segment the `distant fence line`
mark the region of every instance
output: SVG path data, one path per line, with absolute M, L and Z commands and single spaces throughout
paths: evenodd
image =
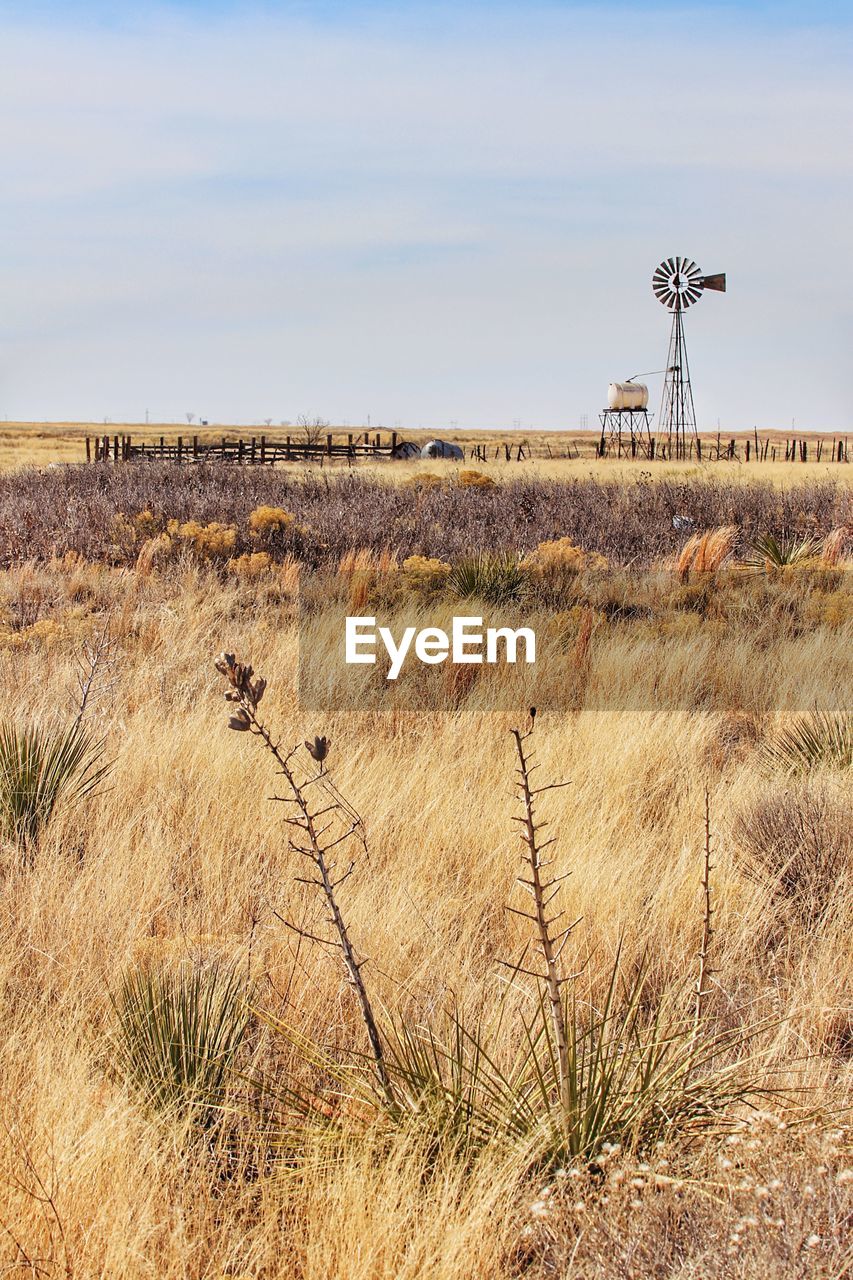
M 204 461 L 221 461 L 240 464 L 272 465 L 277 462 L 314 458 L 391 457 L 397 446 L 397 433 L 392 433 L 390 441 L 382 442 L 381 433 L 366 433 L 356 436 L 350 433 L 345 441 L 335 440 L 331 433 L 322 438 L 295 440 L 288 436 L 283 440 L 269 440 L 263 435 L 246 439 L 230 440 L 223 436 L 219 441 L 201 441 L 197 435 L 187 439 L 179 435 L 174 441 L 167 441 L 162 435 L 159 439 L 134 441 L 130 435 L 86 437 L 86 462 L 170 461 L 178 463 Z
M 283 461 L 374 458 L 395 458 L 404 442 L 396 431 L 383 438 L 381 432 L 365 432 L 338 438 L 332 433 L 312 439 L 268 439 L 264 435 L 235 440 L 201 441 L 198 436 L 141 440 L 122 434 L 85 437 L 86 462 L 164 461 L 178 464 L 215 461 L 247 465 L 272 465 Z M 749 462 L 753 461 L 818 462 L 850 462 L 847 437 L 816 441 L 795 437 L 776 443 L 760 439 L 756 431 L 754 439 L 693 438 L 679 455 L 683 460 Z M 491 460 L 521 461 L 535 458 L 568 459 L 617 457 L 637 461 L 670 460 L 667 439 L 652 439 L 649 446 L 637 441 L 622 440 L 617 447 L 592 439 L 587 453 L 574 441 L 560 448 L 546 441 L 535 447 L 528 442 L 493 442 L 461 446 L 467 458 L 485 463 Z

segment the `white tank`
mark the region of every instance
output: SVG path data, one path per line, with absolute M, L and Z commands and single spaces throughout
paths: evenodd
M 608 392 L 608 407 L 612 410 L 646 410 L 648 405 L 648 387 L 643 384 L 632 382 L 614 382 L 609 385 Z

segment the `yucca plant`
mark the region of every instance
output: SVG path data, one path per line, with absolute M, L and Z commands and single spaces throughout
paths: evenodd
M 31 725 L 23 727 L 7 722 L 0 724 L 0 827 L 3 837 L 14 842 L 27 856 L 31 854 L 41 832 L 61 805 L 78 802 L 91 794 L 108 773 L 111 765 L 102 764 L 105 742 L 96 738 L 77 720 L 67 729 L 54 729 Z
M 201 1128 L 210 1128 L 219 1118 L 235 1060 L 249 1025 L 250 1011 L 244 980 L 234 967 L 215 964 L 188 972 L 134 968 L 127 973 L 118 994 L 113 998 L 117 1026 L 113 1037 L 113 1065 L 120 1076 L 139 1093 L 146 1105 L 158 1111 L 189 1116 Z
M 779 569 L 803 563 L 816 558 L 820 554 L 821 544 L 819 540 L 810 536 L 799 538 L 778 538 L 771 534 L 760 534 L 751 541 L 748 554 L 743 561 L 744 567 L 756 570 Z
M 790 723 L 781 728 L 763 745 L 763 757 L 771 767 L 791 773 L 805 773 L 821 765 L 839 769 L 853 768 L 853 714 L 845 710 L 834 711 L 817 710 L 795 717 Z
M 516 600 L 521 596 L 524 585 L 524 575 L 517 557 L 510 555 L 491 555 L 482 553 L 475 556 L 466 557 L 453 564 L 448 579 L 448 587 L 451 593 L 463 599 L 477 597 L 489 603 L 498 604 Z
M 617 951 L 602 993 L 587 972 L 585 983 L 561 970 L 560 954 L 573 935 L 576 924 L 559 925 L 562 913 L 554 903 L 562 878 L 551 873 L 537 807 L 541 796 L 566 783 L 534 783 L 529 745 L 537 714 L 532 707 L 527 732 L 513 731 L 516 747 L 523 869 L 517 883 L 526 890 L 525 907 L 508 908 L 531 922 L 531 938 L 518 962 L 507 964 L 512 976 L 492 1022 L 469 1022 L 457 1008 L 423 1022 L 386 1014 L 377 1027 L 385 1088 L 378 1091 L 368 1055 L 330 1049 L 272 1017 L 265 1018 L 307 1068 L 286 1082 L 260 1081 L 260 1088 L 278 1112 L 281 1144 L 291 1150 L 304 1147 L 305 1137 L 336 1136 L 358 1126 L 414 1131 L 429 1149 L 469 1158 L 485 1147 L 514 1147 L 535 1165 L 594 1159 L 608 1142 L 643 1151 L 669 1133 L 682 1139 L 731 1127 L 740 1108 L 776 1092 L 759 1069 L 762 1058 L 749 1044 L 767 1023 L 746 1034 L 739 1025 L 720 1032 L 708 1027 L 705 1008 L 709 992 L 711 923 L 711 840 L 709 800 L 706 793 L 701 960 L 691 1002 L 686 987 L 655 994 L 645 961 L 625 978 Z M 522 987 L 524 977 L 533 979 L 531 1015 L 512 1014 L 508 1003 Z
M 386 1066 L 393 1088 L 394 1106 L 378 1103 L 383 1122 L 390 1130 L 414 1130 L 434 1149 L 468 1159 L 486 1147 L 524 1149 L 533 1165 L 592 1161 L 608 1142 L 644 1152 L 666 1136 L 688 1142 L 704 1133 L 720 1133 L 735 1124 L 739 1109 L 774 1095 L 774 1087 L 760 1074 L 761 1054 L 748 1051 L 750 1039 L 768 1028 L 764 1024 L 746 1036 L 740 1027 L 696 1037 L 693 1019 L 684 1012 L 686 990 L 654 999 L 646 966 L 624 981 L 619 956 L 615 956 L 603 999 L 574 990 L 563 997 L 563 1023 L 566 1033 L 566 1069 L 564 1077 L 550 1004 L 543 985 L 532 1018 L 470 1023 L 454 1008 L 435 1021 L 416 1022 L 402 1017 L 384 1020 L 383 1033 Z M 261 1086 L 279 1110 L 282 1146 L 302 1145 L 307 1134 L 336 1134 L 361 1123 L 375 1129 L 377 1096 L 370 1083 L 368 1059 L 355 1055 L 345 1058 L 271 1018 L 272 1029 L 282 1035 L 325 1088 L 269 1082 Z

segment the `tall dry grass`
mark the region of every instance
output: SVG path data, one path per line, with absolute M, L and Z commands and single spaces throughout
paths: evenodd
M 594 1170 L 536 1175 L 520 1157 L 487 1153 L 471 1170 L 418 1149 L 417 1136 L 345 1143 L 333 1161 L 323 1145 L 284 1168 L 257 1166 L 256 1128 L 241 1111 L 214 1148 L 152 1117 L 102 1063 L 113 1027 L 111 995 L 133 963 L 221 961 L 245 973 L 271 1012 L 334 1048 L 358 1039 L 357 1013 L 340 968 L 282 927 L 278 915 L 316 929 L 321 908 L 298 873 L 248 736 L 223 732 L 220 684 L 208 657 L 223 648 L 250 655 L 271 683 L 267 698 L 285 740 L 329 736 L 336 781 L 368 823 L 371 855 L 342 890 L 376 999 L 417 1019 L 456 1001 L 464 1011 L 491 1010 L 500 996 L 499 958 L 520 954 L 527 926 L 503 909 L 517 867 L 510 730 L 518 711 L 425 713 L 340 711 L 309 717 L 293 703 L 296 650 L 290 568 L 247 580 L 183 558 L 167 572 L 60 562 L 8 571 L 2 581 L 4 669 L 0 714 L 43 719 L 74 705 L 78 648 L 109 612 L 118 653 L 115 684 L 89 711 L 93 730 L 107 733 L 113 784 L 86 804 L 56 814 L 28 868 L 4 849 L 0 899 L 0 988 L 3 1001 L 0 1256 L 11 1274 L 56 1276 L 393 1278 L 510 1277 L 840 1276 L 848 1262 L 851 1155 L 847 1122 L 853 1043 L 850 876 L 838 878 L 832 909 L 812 928 L 743 862 L 738 823 L 769 791 L 762 741 L 774 726 L 766 695 L 767 673 L 780 672 L 806 703 L 824 682 L 816 664 L 850 648 L 843 624 L 800 635 L 767 626 L 756 663 L 751 614 L 740 621 L 743 663 L 726 700 L 675 713 L 579 706 L 537 717 L 536 746 L 543 777 L 570 778 L 572 786 L 548 796 L 547 815 L 559 840 L 553 874 L 573 870 L 564 890 L 568 917 L 583 916 L 577 955 L 594 987 L 604 980 L 621 937 L 625 965 L 647 964 L 656 988 L 694 975 L 702 925 L 702 816 L 707 785 L 715 834 L 713 980 L 708 1013 L 724 1027 L 773 1022 L 768 1061 L 810 1089 L 806 1120 L 782 1113 L 744 1120 L 736 1141 L 657 1149 L 641 1160 L 613 1151 Z M 289 1075 L 305 1068 L 279 1039 L 257 1027 L 242 1049 L 241 1069 Z M 691 630 L 652 643 L 664 673 L 714 658 L 714 642 Z M 585 661 L 600 680 L 620 684 L 624 652 L 590 635 Z M 812 781 L 849 791 L 849 777 L 818 764 Z

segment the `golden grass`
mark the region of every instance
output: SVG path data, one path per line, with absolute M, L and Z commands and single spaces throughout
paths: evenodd
M 48 718 L 73 705 L 75 663 L 82 637 L 110 613 L 117 646 L 114 679 L 92 711 L 115 759 L 113 785 L 86 807 L 58 818 L 27 870 L 6 849 L 0 886 L 3 1000 L 0 1257 L 10 1274 L 103 1277 L 401 1280 L 532 1277 L 841 1276 L 849 1263 L 850 1129 L 831 1118 L 853 1084 L 851 882 L 839 883 L 833 913 L 808 934 L 738 865 L 732 825 L 768 785 L 755 747 L 763 730 L 767 681 L 777 672 L 806 703 L 822 681 L 817 664 L 846 660 L 850 626 L 772 642 L 757 663 L 746 623 L 736 684 L 724 708 L 676 713 L 581 709 L 540 715 L 534 739 L 543 779 L 572 778 L 541 807 L 559 838 L 555 871 L 572 870 L 565 892 L 568 913 L 582 916 L 573 959 L 604 973 L 623 932 L 628 966 L 648 952 L 657 983 L 693 976 L 700 935 L 703 791 L 709 787 L 715 840 L 714 1014 L 725 1019 L 783 1018 L 773 1037 L 773 1057 L 810 1083 L 817 1121 L 782 1129 L 774 1116 L 746 1125 L 736 1144 L 713 1143 L 697 1152 L 661 1149 L 648 1167 L 615 1153 L 600 1175 L 542 1181 L 517 1162 L 486 1158 L 469 1173 L 433 1158 L 430 1178 L 412 1137 L 381 1147 L 353 1141 L 335 1164 L 309 1151 L 302 1166 L 249 1180 L 228 1175 L 225 1159 L 187 1144 L 178 1129 L 154 1124 L 102 1067 L 110 1000 L 124 967 L 137 957 L 222 955 L 250 966 L 267 1007 L 334 1044 L 357 1042 L 361 1031 L 339 966 L 287 933 L 274 912 L 315 924 L 318 904 L 293 878 L 296 865 L 270 796 L 275 781 L 249 735 L 230 734 L 212 656 L 224 647 L 250 659 L 271 684 L 263 707 L 287 743 L 327 733 L 335 780 L 367 820 L 372 855 L 342 892 L 352 933 L 371 961 L 365 973 L 378 1000 L 414 1011 L 440 1007 L 453 992 L 464 1006 L 492 1005 L 500 989 L 498 959 L 518 952 L 525 925 L 503 911 L 519 862 L 513 826 L 511 726 L 525 713 L 348 713 L 308 716 L 294 704 L 293 566 L 246 581 L 186 561 L 165 576 L 149 564 L 133 572 L 79 563 L 17 569 L 2 575 L 3 604 L 28 624 L 14 643 L 6 626 L 2 714 Z M 714 659 L 714 644 L 692 633 L 653 642 L 660 672 Z M 597 656 L 593 634 L 586 657 L 602 681 L 623 679 L 618 648 Z M 284 1052 L 261 1037 L 255 1052 L 268 1068 L 295 1070 Z
M 555 479 L 592 476 L 614 480 L 636 477 L 642 470 L 657 478 L 715 476 L 729 480 L 763 480 L 786 485 L 828 476 L 846 484 L 850 482 L 850 466 L 828 462 L 825 456 L 833 437 L 818 433 L 802 433 L 797 437 L 808 441 L 812 460 L 806 463 L 766 462 L 654 462 L 613 458 L 599 459 L 593 455 L 600 434 L 595 431 L 430 431 L 402 429 L 398 435 L 423 443 L 435 437 L 454 440 L 468 449 L 479 444 L 493 449 L 497 443 L 528 444 L 533 455 L 520 462 L 491 459 L 485 463 L 474 459 L 465 465 L 497 483 L 517 475 Z M 134 441 L 152 444 L 162 438 L 173 443 L 180 435 L 187 444 L 195 434 L 202 443 L 264 435 L 269 441 L 283 441 L 289 433 L 295 441 L 304 437 L 298 428 L 217 425 L 205 428 L 184 423 L 158 424 L 120 423 L 6 423 L 0 424 L 0 471 L 17 471 L 27 467 L 84 462 L 86 437 L 129 434 Z M 375 463 L 366 460 L 358 463 L 359 469 L 395 482 L 411 481 L 423 475 L 455 476 L 460 471 L 459 465 L 439 460 L 388 463 L 385 459 Z M 785 432 L 759 432 L 761 441 L 768 439 L 784 454 Z M 817 441 L 824 440 L 824 458 L 819 464 L 813 460 Z M 330 429 L 337 440 L 347 440 L 348 431 L 334 426 Z M 728 434 L 742 443 L 753 437 L 751 432 Z M 303 463 L 279 464 L 284 469 L 302 471 Z M 703 440 L 715 446 L 716 433 L 703 433 Z M 382 428 L 382 441 L 390 440 L 390 430 Z M 335 470 L 348 465 L 344 460 L 331 464 Z M 580 451 L 580 457 L 566 457 L 567 451 Z

